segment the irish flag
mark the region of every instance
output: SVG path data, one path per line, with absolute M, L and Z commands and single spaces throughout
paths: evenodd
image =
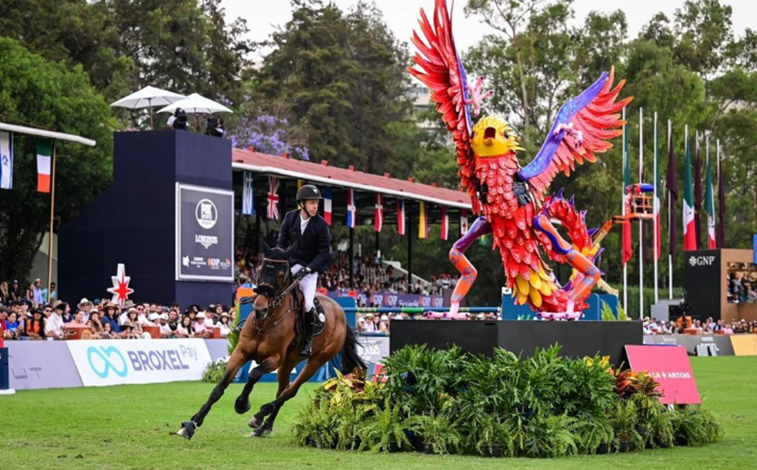
M 717 247 L 715 206 L 714 199 L 714 192 L 712 176 L 712 164 L 709 158 L 709 146 L 708 144 L 707 149 L 708 158 L 707 159 L 706 179 L 705 198 L 705 203 L 704 208 L 708 218 L 708 249 L 716 249 Z
M 52 144 L 50 139 L 42 139 L 38 138 L 36 141 L 37 145 L 37 162 L 38 184 L 37 188 L 39 192 L 48 193 L 51 191 L 51 153 Z
M 694 200 L 690 149 L 688 143 L 688 132 L 686 133 L 685 156 L 685 167 L 684 190 L 683 210 L 684 250 L 696 250 L 697 248 L 695 225 Z

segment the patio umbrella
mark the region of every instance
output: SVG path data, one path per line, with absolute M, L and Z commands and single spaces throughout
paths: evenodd
M 186 113 L 199 114 L 209 114 L 221 112 L 232 113 L 230 109 L 223 105 L 202 96 L 196 93 L 193 93 L 185 98 L 174 102 L 159 110 L 158 113 L 173 112 L 178 108 L 184 109 Z
M 150 119 L 151 129 L 153 126 L 153 119 L 152 106 L 164 106 L 185 98 L 185 96 L 180 94 L 157 88 L 150 86 L 146 87 L 131 94 L 111 104 L 110 107 L 121 107 L 131 109 L 136 109 L 149 108 L 150 112 Z

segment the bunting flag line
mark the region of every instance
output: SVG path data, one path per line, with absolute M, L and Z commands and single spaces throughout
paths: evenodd
M 0 189 L 4 189 L 11 190 L 13 181 L 13 134 L 8 132 L 0 132 Z
M 425 201 L 420 201 L 419 206 L 419 239 L 427 239 L 429 231 L 429 227 L 428 214 Z
M 375 196 L 375 207 L 374 230 L 376 232 L 381 232 L 383 224 L 383 217 L 384 213 L 383 202 L 383 196 L 377 193 Z
M 324 218 L 329 226 L 332 224 L 332 209 L 333 193 L 331 187 L 326 187 L 322 189 L 324 201 Z
M 242 206 L 242 215 L 254 215 L 255 213 L 253 195 L 254 191 L 253 184 L 253 175 L 251 171 L 243 171 L 243 183 Z
M 397 229 L 399 235 L 404 236 L 406 227 L 405 222 L 406 221 L 405 216 L 405 201 L 401 199 L 397 199 L 396 206 L 397 204 Z
M 464 235 L 468 232 L 469 228 L 468 223 L 468 210 L 464 209 L 460 211 L 460 235 Z
M 354 194 L 354 189 L 347 189 L 347 227 L 353 229 L 355 228 L 356 224 L 356 210 Z
M 279 220 L 279 207 L 278 209 L 279 198 L 278 194 L 279 182 L 277 177 L 269 176 L 268 179 L 269 185 L 269 189 L 267 197 L 268 202 L 267 209 L 267 218 L 270 220 Z
M 441 223 L 440 238 L 446 241 L 448 238 L 448 232 L 449 222 L 448 211 L 446 206 L 441 206 Z
M 52 143 L 50 139 L 40 138 L 36 138 L 37 148 L 37 163 L 38 183 L 37 188 L 38 192 L 46 193 L 50 193 L 51 189 L 51 155 Z

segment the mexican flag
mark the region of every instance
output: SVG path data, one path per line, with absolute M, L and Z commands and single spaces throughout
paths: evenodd
M 684 189 L 683 212 L 684 250 L 696 250 L 697 248 L 695 225 L 694 200 L 692 174 L 690 149 L 688 142 L 688 135 L 687 135 L 685 147 L 685 166 Z
M 708 249 L 717 249 L 716 222 L 713 181 L 712 178 L 712 163 L 708 157 L 706 175 L 705 202 L 704 210 L 707 214 L 708 239 Z
M 50 139 L 38 138 L 36 139 L 37 149 L 37 162 L 38 182 L 37 191 L 44 193 L 49 193 L 51 190 L 51 153 L 52 144 Z

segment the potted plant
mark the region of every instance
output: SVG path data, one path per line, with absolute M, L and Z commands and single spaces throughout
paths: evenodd
M 575 419 L 565 415 L 555 415 L 551 416 L 535 416 L 528 420 L 525 426 L 525 435 L 523 451 L 527 457 L 543 458 L 553 458 L 576 454 L 578 450 L 574 436 L 571 430 L 575 425 Z
M 403 449 L 410 449 L 412 445 L 406 433 L 408 429 L 405 420 L 402 419 L 399 406 L 391 404 L 390 400 L 386 397 L 382 409 L 378 410 L 368 419 L 367 419 L 359 426 L 358 433 L 361 439 L 361 449 L 368 449 L 375 452 L 381 451 L 386 452 L 398 452 Z
M 679 408 L 675 411 L 676 416 L 672 417 L 673 430 L 676 445 L 685 445 L 700 446 L 709 443 L 717 442 L 721 440 L 723 436 L 723 432 L 722 428 L 711 413 L 696 405 L 686 405 Z
M 424 452 L 430 454 L 446 454 L 455 453 L 458 449 L 462 440 L 460 434 L 444 415 L 421 415 L 409 418 L 407 423 L 413 431 L 422 436 L 424 447 Z
M 475 451 L 485 457 L 508 457 L 514 455 L 514 443 L 513 439 L 514 431 L 512 422 L 506 421 L 502 422 L 494 416 L 490 415 L 477 424 L 470 436 L 475 442 Z
M 629 400 L 620 400 L 612 411 L 610 421 L 617 440 L 617 449 L 621 452 L 628 452 L 632 450 L 636 447 L 643 448 L 643 442 L 636 428 L 638 421 L 638 415 L 637 408 L 633 401 Z

